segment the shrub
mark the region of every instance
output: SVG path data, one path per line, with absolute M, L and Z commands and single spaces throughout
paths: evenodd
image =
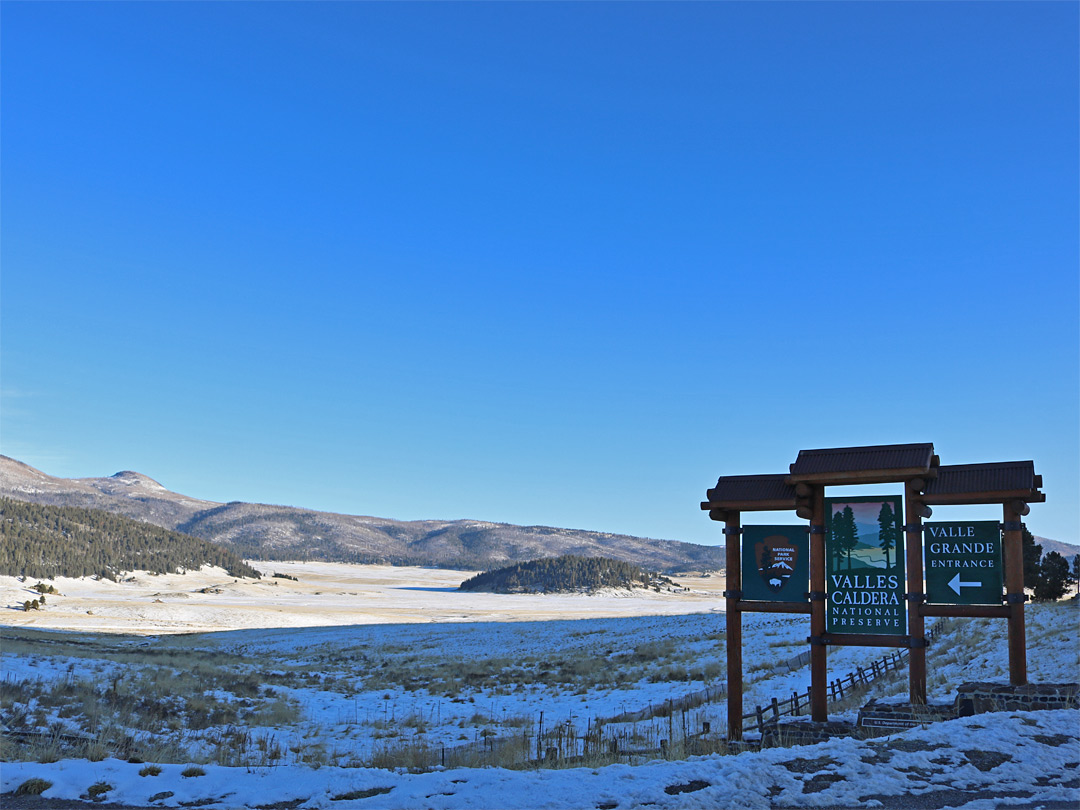
M 162 769 L 158 765 L 149 764 L 139 770 L 139 775 L 144 777 L 149 776 L 156 776 L 160 774 Z
M 91 799 L 98 801 L 98 797 L 105 794 L 114 789 L 112 785 L 104 781 L 100 781 L 92 785 L 88 788 L 88 794 Z
M 201 767 L 195 766 L 190 766 L 180 773 L 182 777 L 197 777 L 205 775 L 205 771 Z
M 40 778 L 31 778 L 20 785 L 15 791 L 16 795 L 40 795 L 46 790 L 52 787 L 53 783 Z

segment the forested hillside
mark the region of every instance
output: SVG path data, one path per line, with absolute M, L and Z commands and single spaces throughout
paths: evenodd
M 608 558 L 586 558 L 573 555 L 528 561 L 479 574 L 463 582 L 459 589 L 465 591 L 488 591 L 502 593 L 543 593 L 593 591 L 603 588 L 645 588 L 662 584 L 675 585 L 671 580 L 648 572 L 636 565 Z
M 161 573 L 170 573 L 212 565 L 223 568 L 236 577 L 260 577 L 259 573 L 245 563 L 232 551 L 207 541 L 101 510 L 41 505 L 0 497 L 0 574 L 40 578 L 94 576 L 116 579 L 122 572 L 140 569 Z

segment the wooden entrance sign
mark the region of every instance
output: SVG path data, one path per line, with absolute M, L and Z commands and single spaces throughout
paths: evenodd
M 711 518 L 725 523 L 727 577 L 725 594 L 727 613 L 728 739 L 742 740 L 742 612 L 806 614 L 810 616 L 811 714 L 813 721 L 827 721 L 827 646 L 844 645 L 903 647 L 909 648 L 909 697 L 912 704 L 926 703 L 925 617 L 942 616 L 989 616 L 1009 619 L 1010 682 L 1018 685 L 1026 683 L 1024 604 L 1020 517 L 1029 513 L 1028 503 L 1044 502 L 1041 476 L 1035 475 L 1033 461 L 942 466 L 931 443 L 802 450 L 787 474 L 722 476 L 701 505 Z M 826 512 L 826 486 L 893 483 L 903 486 L 903 527 L 890 522 L 884 508 L 880 516 L 885 569 L 894 574 L 902 556 L 906 558 L 906 631 L 864 632 L 856 625 L 830 632 L 826 625 L 830 589 L 827 581 L 826 528 L 834 516 Z M 928 604 L 923 585 L 923 519 L 931 516 L 931 505 L 960 505 L 1002 503 L 1006 604 Z M 758 587 L 750 589 L 753 600 L 743 593 L 744 575 L 758 576 L 758 572 L 743 571 L 741 512 L 790 510 L 809 523 L 809 590 L 804 601 L 773 601 Z M 784 556 L 780 527 L 770 527 L 765 539 Z M 875 502 L 891 501 L 888 513 L 898 518 L 898 500 L 882 497 Z M 834 590 L 844 584 L 858 586 L 858 579 L 834 582 Z M 902 540 L 886 530 L 902 528 Z M 895 588 L 885 599 L 899 599 Z

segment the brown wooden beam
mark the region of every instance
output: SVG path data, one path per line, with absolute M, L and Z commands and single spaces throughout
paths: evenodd
M 924 493 L 918 497 L 928 505 L 966 505 L 989 504 L 1002 504 L 1014 499 L 1019 499 L 1029 503 L 1041 503 L 1046 501 L 1045 493 L 1029 490 L 1013 490 L 1009 491 L 989 491 L 954 493 Z
M 796 505 L 795 498 L 758 501 L 707 501 L 701 502 L 701 510 L 706 511 L 718 510 L 727 511 L 779 511 L 794 510 Z
M 880 470 L 857 470 L 842 472 L 832 472 L 800 474 L 789 474 L 785 480 L 790 484 L 796 485 L 804 483 L 820 486 L 832 486 L 854 484 L 889 483 L 902 483 L 912 478 L 921 477 L 928 478 L 929 468 L 925 467 Z
M 904 506 L 905 512 L 905 524 L 912 530 L 905 532 L 906 540 L 905 546 L 907 575 L 907 590 L 916 597 L 908 600 L 908 635 L 913 638 L 925 638 L 925 623 L 920 610 L 923 593 L 923 576 L 921 512 L 925 511 L 923 501 L 925 497 L 917 492 L 910 481 L 905 484 Z M 912 647 L 908 656 L 909 672 L 909 699 L 911 706 L 926 704 L 926 651 L 924 647 Z
M 811 603 L 771 602 L 740 600 L 737 604 L 737 609 L 742 612 L 772 613 L 803 614 L 808 615 L 812 613 Z
M 1003 543 L 1006 595 L 1019 601 L 1009 603 L 1010 614 L 1007 627 L 1010 675 L 1010 684 L 1015 685 L 1025 685 L 1027 681 L 1026 630 L 1023 597 L 1024 593 L 1023 574 L 1022 532 L 1020 516 L 1010 503 L 1005 503 L 1003 507 L 1003 520 L 1008 528 L 1003 531 Z
M 810 588 L 812 592 L 826 593 L 826 561 L 824 528 L 826 514 L 824 502 L 825 487 L 817 486 L 811 496 L 813 513 L 811 523 L 809 568 L 810 574 Z M 811 690 L 811 719 L 816 722 L 828 722 L 828 694 L 827 649 L 824 644 L 812 644 L 810 648 Z M 824 637 L 826 628 L 826 603 L 822 600 L 812 600 L 811 604 L 811 636 L 819 639 Z M 813 531 L 814 526 L 822 528 L 818 534 Z
M 920 610 L 923 617 L 951 617 L 974 618 L 1009 618 L 1012 612 L 1010 606 L 972 605 L 935 605 L 923 604 Z
M 728 740 L 739 741 L 743 739 L 742 717 L 743 713 L 743 674 L 741 614 L 738 605 L 742 586 L 741 567 L 741 534 L 740 513 L 729 512 L 725 521 L 726 535 L 726 633 L 728 698 L 727 703 L 728 725 Z

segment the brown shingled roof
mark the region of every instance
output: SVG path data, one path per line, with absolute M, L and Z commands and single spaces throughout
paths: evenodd
M 1045 496 L 1037 491 L 1042 482 L 1035 473 L 1033 461 L 1019 461 L 958 465 L 944 465 L 938 468 L 938 476 L 927 481 L 925 497 L 926 503 L 943 502 L 955 498 L 975 496 L 989 498 L 1025 497 L 1029 500 L 1043 500 Z
M 839 473 L 857 471 L 919 468 L 928 469 L 934 452 L 933 443 L 924 443 L 807 450 L 800 451 L 796 463 L 790 466 L 792 475 L 797 476 L 825 473 Z
M 716 520 L 725 519 L 725 514 L 730 512 L 794 509 L 796 505 L 795 485 L 804 482 L 813 486 L 830 486 L 923 480 L 925 488 L 919 498 L 927 504 L 958 504 L 1007 503 L 1015 499 L 1028 503 L 1043 502 L 1046 496 L 1038 490 L 1042 485 L 1041 476 L 1035 475 L 1033 461 L 1022 461 L 940 466 L 932 443 L 921 443 L 807 450 L 800 451 L 796 462 L 790 466 L 790 474 L 721 476 L 715 487 L 707 490 L 707 500 L 700 505 Z
M 710 502 L 757 501 L 790 500 L 794 503 L 795 495 L 794 486 L 786 482 L 787 475 L 779 474 L 770 474 L 766 475 L 736 476 L 724 476 L 719 478 L 715 488 L 707 490 L 706 496 Z

